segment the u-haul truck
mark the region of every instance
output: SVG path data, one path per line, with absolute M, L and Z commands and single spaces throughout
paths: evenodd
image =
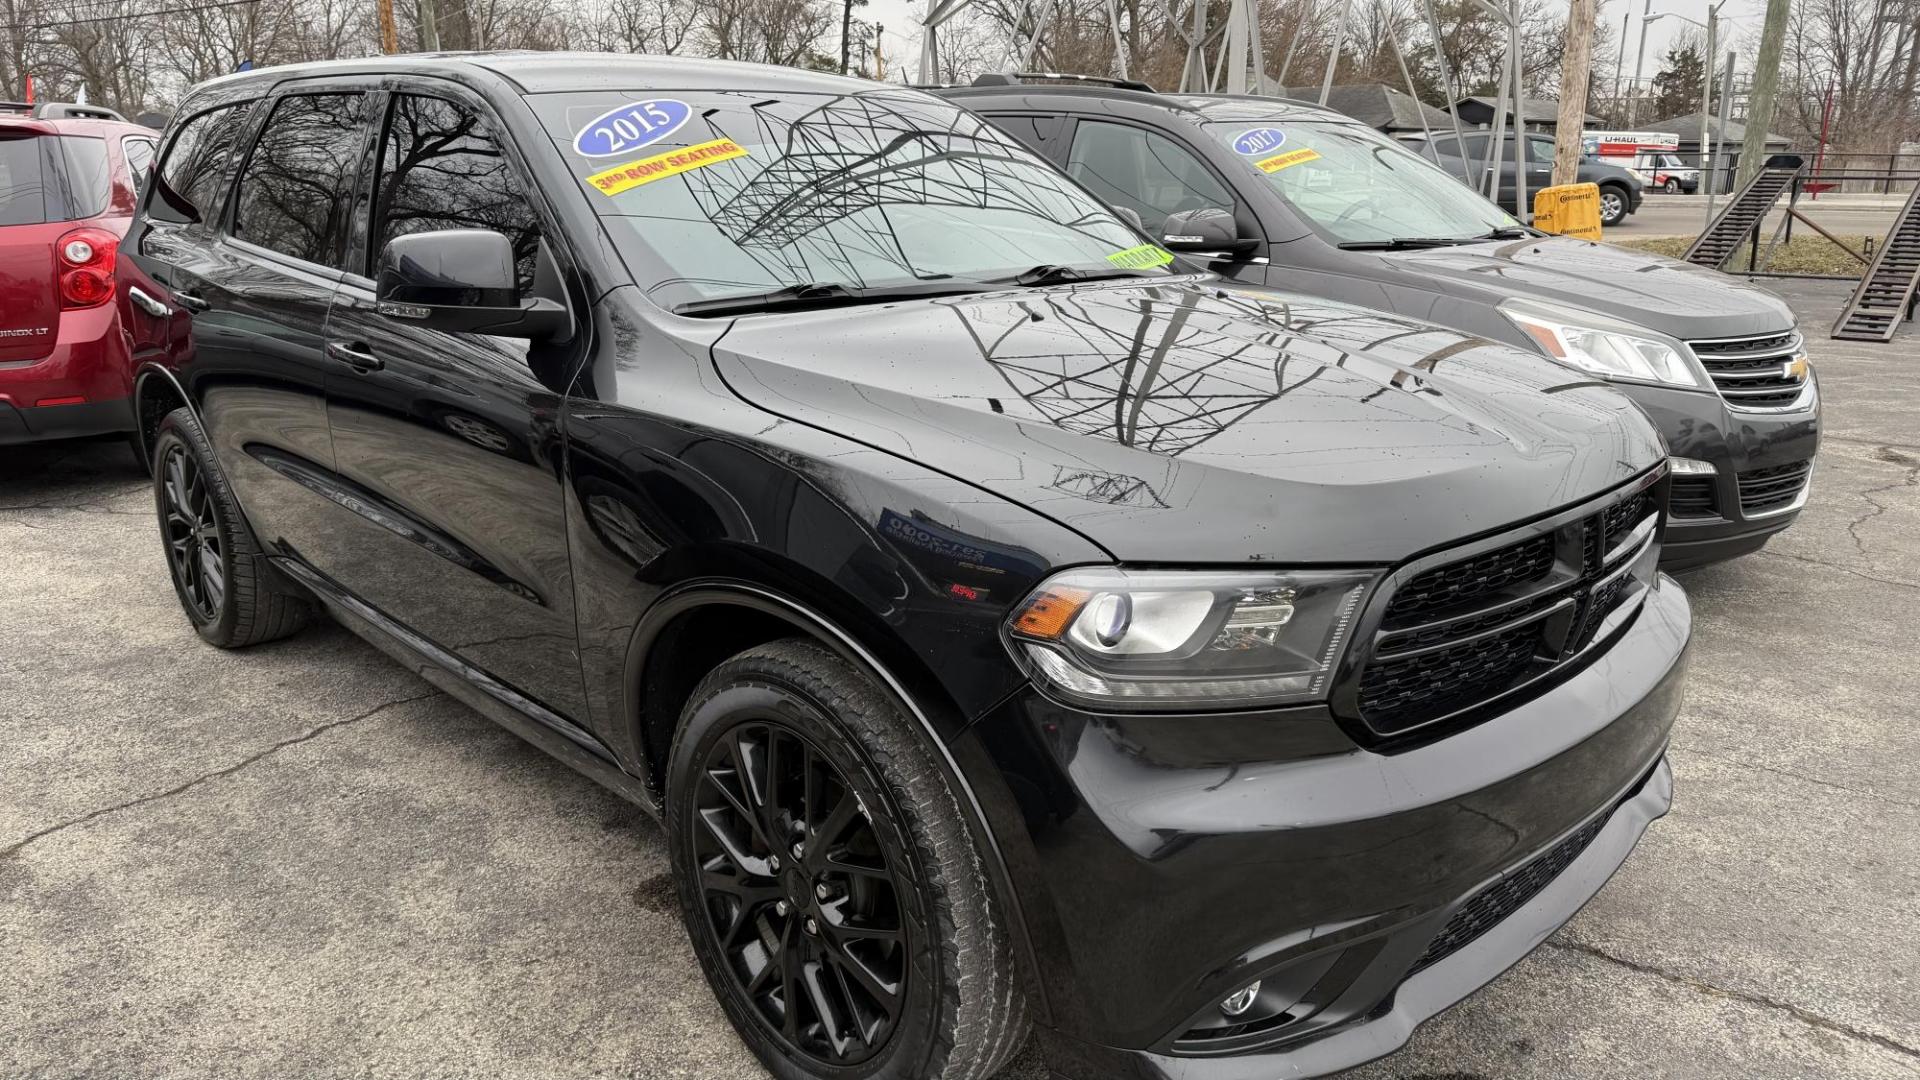
M 1693 193 L 1699 189 L 1700 170 L 1683 163 L 1677 155 L 1679 136 L 1673 133 L 1621 131 L 1589 131 L 1582 134 L 1583 153 L 1606 163 L 1627 168 L 1636 173 L 1649 190 L 1670 193 Z

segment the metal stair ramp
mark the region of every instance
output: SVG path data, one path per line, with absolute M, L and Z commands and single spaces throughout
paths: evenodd
M 1837 339 L 1886 342 L 1891 340 L 1901 319 L 1912 317 L 1916 287 L 1920 285 L 1920 184 L 1917 184 L 1898 214 L 1853 295 L 1834 324 L 1830 337 Z
M 1722 267 L 1747 238 L 1755 234 L 1760 223 L 1804 168 L 1804 159 L 1797 155 L 1778 154 L 1769 156 L 1761 168 L 1699 235 L 1683 256 L 1686 262 L 1716 269 Z

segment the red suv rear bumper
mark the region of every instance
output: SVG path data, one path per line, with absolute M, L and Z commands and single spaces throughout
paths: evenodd
M 133 428 L 130 352 L 113 303 L 62 312 L 57 344 L 45 358 L 18 364 L 0 364 L 0 445 L 128 431 Z

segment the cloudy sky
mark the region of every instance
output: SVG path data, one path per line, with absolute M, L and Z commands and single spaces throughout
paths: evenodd
M 897 81 L 903 69 L 910 80 L 916 77 L 920 43 L 920 19 L 927 9 L 928 0 L 869 0 L 868 6 L 856 10 L 862 18 L 881 24 L 889 81 Z M 1746 35 L 1756 35 L 1763 20 L 1765 0 L 1726 0 L 1721 12 L 1721 55 L 1730 46 L 1737 47 Z M 1643 78 L 1653 75 L 1668 44 L 1678 35 L 1690 32 L 1703 38 L 1702 32 L 1677 17 L 1656 20 L 1648 26 Z M 1647 0 L 1603 0 L 1598 18 L 1619 37 L 1622 17 L 1630 10 L 1633 16 L 1627 36 L 1628 52 L 1624 60 L 1630 76 L 1638 40 L 1640 18 Z M 1653 12 L 1669 12 L 1705 22 L 1709 0 L 1652 0 Z

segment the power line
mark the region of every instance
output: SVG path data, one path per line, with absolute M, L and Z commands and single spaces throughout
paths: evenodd
M 36 24 L 26 27 L 27 30 L 40 30 L 130 19 L 179 14 L 235 7 L 259 2 L 259 0 L 222 0 L 222 2 L 208 3 L 154 11 L 150 10 L 131 14 L 111 15 Z

